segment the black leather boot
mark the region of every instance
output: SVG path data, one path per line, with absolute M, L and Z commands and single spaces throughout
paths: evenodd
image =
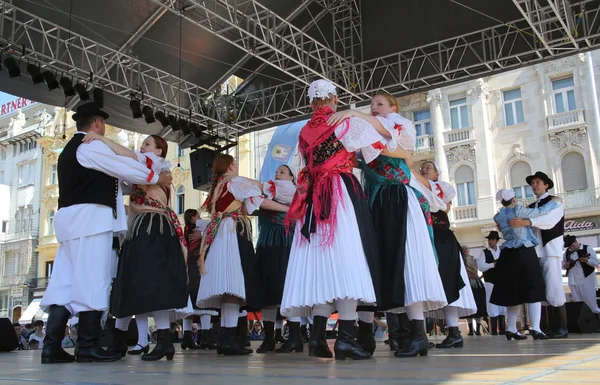
M 329 348 L 326 339 L 326 332 L 327 318 L 322 316 L 314 316 L 312 330 L 309 343 L 309 356 L 315 357 L 328 358 L 332 358 L 333 354 Z
M 285 343 L 286 341 L 283 337 L 282 333 L 282 329 L 280 328 L 275 330 L 275 342 L 278 343 Z
M 555 339 L 568 338 L 567 319 L 566 309 L 565 305 L 561 305 L 563 306 L 553 308 L 554 310 L 555 320 L 557 327 L 556 331 L 549 336 L 547 336 L 551 339 Z
M 289 332 L 289 336 L 287 340 L 280 348 L 276 349 L 276 353 L 303 352 L 303 341 L 301 336 L 300 323 L 298 322 L 292 322 L 288 321 Z
M 101 325 L 102 311 L 89 311 L 79 313 L 78 335 L 77 344 L 75 351 L 76 361 L 80 363 L 83 362 L 113 362 L 118 360 L 122 357 L 120 353 L 111 353 L 104 350 L 99 344 L 99 340 L 101 332 Z
M 181 344 L 181 349 L 184 350 L 188 349 L 193 350 L 197 350 L 202 348 L 196 344 L 193 340 L 191 331 L 184 331 L 183 338 Z
M 472 336 L 474 335 L 474 331 L 473 327 L 472 322 L 469 322 L 468 325 L 469 333 L 468 331 L 468 336 Z
M 65 334 L 65 330 L 68 320 L 71 315 L 67 308 L 63 306 L 54 305 L 50 307 L 48 314 L 48 320 L 46 324 L 46 333 L 41 355 L 41 364 L 68 363 L 75 362 L 75 357 L 62 349 L 61 344 Z
M 362 360 L 371 358 L 371 354 L 364 351 L 362 346 L 358 343 L 357 343 L 353 337 L 354 327 L 354 320 L 338 320 L 338 335 L 334 347 L 335 357 L 336 361 L 343 360 L 350 358 L 356 360 Z
M 364 322 L 359 320 L 359 324 L 358 335 L 356 341 L 359 345 L 361 345 L 364 351 L 370 353 L 372 356 L 376 348 L 376 343 L 375 339 L 373 335 L 373 324 Z
M 544 329 L 543 327 L 542 330 L 547 336 L 549 336 L 555 332 L 558 328 L 556 320 L 555 309 L 553 306 L 543 306 L 543 309 L 545 309 L 545 314 L 547 319 L 547 323 Z M 542 318 L 544 315 L 544 311 L 542 311 Z
M 495 336 L 498 335 L 498 325 L 499 317 L 489 317 L 491 333 L 491 335 Z
M 248 355 L 253 353 L 252 349 L 249 349 L 243 346 L 240 342 L 237 328 L 222 328 L 222 332 L 221 339 L 219 343 L 219 348 L 220 354 L 229 355 Z
M 248 319 L 248 316 L 238 317 L 238 322 L 236 335 L 242 345 L 240 346 L 249 347 L 251 346 L 249 331 L 248 326 Z
M 401 350 L 394 353 L 395 356 L 402 358 L 406 357 L 427 356 L 429 347 L 429 343 L 425 331 L 424 320 L 410 320 L 411 332 L 411 337 L 406 346 Z
M 481 325 L 482 327 L 481 323 L 477 323 L 476 326 L 475 335 L 477 336 L 481 336 Z
M 259 347 L 256 352 L 259 353 L 264 353 L 271 352 L 275 351 L 276 344 L 274 334 L 274 322 L 270 321 L 263 321 L 263 325 L 265 334 L 265 338 L 263 342 Z
M 448 327 L 448 335 L 445 340 L 441 341 L 443 342 L 434 346 L 437 348 L 463 348 L 463 339 L 460 332 L 458 327 Z
M 201 348 L 203 349 L 214 350 L 218 347 L 216 347 L 216 343 L 214 340 L 212 330 L 201 330 Z
M 166 356 L 167 360 L 172 360 L 175 352 L 175 348 L 171 340 L 170 329 L 159 329 L 156 331 L 157 337 L 157 343 L 154 348 L 150 353 L 142 355 L 142 360 L 147 361 L 156 361 L 161 359 Z
M 499 316 L 498 317 L 498 329 L 499 335 L 506 335 L 506 317 L 505 315 L 501 315 Z
M 307 325 L 301 325 L 300 329 L 301 331 L 301 337 L 304 343 L 309 341 L 308 333 L 308 329 Z
M 120 354 L 122 358 L 125 357 L 128 351 L 128 347 L 126 339 L 127 335 L 127 332 L 117 328 L 113 329 L 113 336 L 112 345 L 107 348 L 107 352 L 112 353 Z

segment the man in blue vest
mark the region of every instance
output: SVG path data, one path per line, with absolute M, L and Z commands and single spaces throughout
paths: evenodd
M 540 260 L 546 286 L 546 299 L 550 331 L 549 338 L 568 338 L 566 306 L 564 306 L 566 298 L 562 283 L 562 264 L 564 225 L 564 205 L 560 202 L 558 207 L 545 215 L 525 220 L 518 218 L 511 220 L 510 225 L 514 227 L 531 226 L 534 233 L 540 242 L 536 248 L 536 252 Z M 547 191 L 554 187 L 554 182 L 544 173 L 539 171 L 525 178 L 537 199 L 528 207 L 535 208 L 543 206 L 552 200 L 553 196 L 549 195 Z

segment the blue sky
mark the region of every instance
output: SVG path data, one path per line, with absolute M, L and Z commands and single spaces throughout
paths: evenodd
M 0 105 L 1 105 L 9 101 L 11 101 L 17 98 L 17 97 L 6 93 L 0 92 Z

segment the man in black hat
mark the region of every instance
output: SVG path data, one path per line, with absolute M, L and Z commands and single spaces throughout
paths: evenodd
M 510 221 L 511 227 L 531 226 L 540 243 L 536 248 L 536 252 L 540 260 L 546 286 L 546 299 L 550 331 L 549 338 L 568 338 L 567 318 L 565 306 L 566 298 L 562 283 L 562 258 L 564 226 L 564 206 L 560 201 L 558 207 L 545 215 L 525 220 L 517 218 Z M 554 188 L 554 182 L 544 173 L 539 171 L 527 177 L 526 181 L 530 185 L 537 200 L 528 207 L 533 208 L 541 207 L 551 201 L 554 197 L 548 194 L 548 190 Z
M 105 120 L 109 116 L 92 102 L 78 106 L 74 119 L 78 130 L 64 148 L 58 159 L 59 208 L 54 218 L 55 234 L 60 245 L 55 258 L 52 277 L 41 303 L 41 308 L 49 314 L 41 359 L 43 364 L 52 363 L 83 362 L 108 362 L 120 359 L 120 355 L 106 352 L 98 343 L 103 313 L 108 311 L 110 285 L 116 269 L 116 253 L 114 249 L 119 243 L 118 236 L 127 231 L 127 219 L 119 179 L 136 184 L 159 184 L 167 187 L 171 182 L 170 174 L 151 175 L 151 170 L 130 158 L 116 155 L 107 145 L 100 141 L 82 145 L 82 140 L 88 132 L 105 135 Z M 68 319 L 73 316 L 79 316 L 78 339 L 74 357 L 63 350 L 61 344 Z
M 564 238 L 564 246 L 566 249 L 563 260 L 563 266 L 567 273 L 569 286 L 574 302 L 583 302 L 598 316 L 600 309 L 597 304 L 596 293 L 597 280 L 596 275 L 596 269 L 599 263 L 596 253 L 591 246 L 581 244 L 577 241 L 576 237 L 572 235 L 566 235 Z
M 494 275 L 496 262 L 500 255 L 499 241 L 500 237 L 498 231 L 491 231 L 486 237 L 488 245 L 476 258 L 478 269 L 482 272 L 485 283 L 487 312 L 490 319 L 491 335 L 505 335 L 506 325 L 505 316 L 507 311 L 506 307 L 497 305 L 490 303 L 490 299 L 494 286 Z

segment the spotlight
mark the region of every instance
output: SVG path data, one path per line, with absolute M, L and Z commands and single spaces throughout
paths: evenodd
M 136 99 L 132 99 L 130 102 L 130 108 L 132 112 L 132 115 L 134 119 L 140 118 L 143 116 L 142 114 L 140 101 Z
M 202 134 L 202 133 L 198 124 L 194 122 L 192 122 L 189 124 L 189 128 L 190 132 L 195 136 L 193 137 L 200 138 Z
M 150 124 L 156 121 L 154 117 L 153 111 L 151 107 L 149 106 L 144 106 L 142 110 L 142 113 L 144 117 L 145 122 L 148 124 Z
M 47 70 L 42 73 L 42 75 L 50 91 L 51 91 L 59 87 L 59 84 L 55 77 L 55 76 L 51 71 Z
M 41 83 L 45 80 L 40 72 L 40 67 L 33 64 L 28 64 L 26 68 L 27 71 L 30 75 L 32 79 L 34 85 L 37 84 Z
M 94 88 L 94 89 L 92 92 L 94 101 L 99 108 L 103 108 L 104 106 L 104 99 L 103 90 L 99 88 Z
M 72 81 L 70 78 L 66 77 L 62 77 L 59 82 L 60 85 L 63 90 L 65 97 L 75 96 L 75 89 L 73 88 Z
M 160 111 L 157 111 L 154 116 L 155 116 L 156 120 L 158 120 L 164 129 L 165 128 L 169 125 L 169 123 L 168 119 L 164 112 Z
M 173 115 L 169 115 L 168 118 L 169 124 L 171 127 L 173 131 L 175 131 L 179 130 L 178 122 L 177 118 Z
M 179 118 L 178 121 L 178 125 L 179 127 L 182 131 L 184 135 L 189 135 L 190 133 L 189 124 L 185 119 L 181 118 Z
M 9 75 L 10 78 L 19 77 L 21 72 L 19 66 L 17 62 L 14 58 L 10 57 L 9 57 L 5 59 L 4 64 L 8 71 Z
M 77 93 L 80 100 L 85 101 L 89 99 L 89 93 L 87 90 L 86 86 L 82 85 L 84 84 L 77 83 L 74 87 L 75 92 Z

